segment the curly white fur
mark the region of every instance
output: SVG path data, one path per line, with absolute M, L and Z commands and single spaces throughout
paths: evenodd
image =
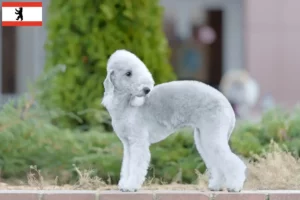
M 112 125 L 117 135 L 123 143 L 124 150 L 119 187 L 120 191 L 136 191 L 141 188 L 146 176 L 151 156 L 149 146 L 164 139 L 181 128 L 186 127 L 192 127 L 194 130 L 194 137 L 197 149 L 204 161 L 211 175 L 208 186 L 210 190 L 221 190 L 224 185 L 230 191 L 238 192 L 242 189 L 246 177 L 245 173 L 246 169 L 245 165 L 231 150 L 229 146 L 228 141 L 235 125 L 235 116 L 232 107 L 226 98 L 217 90 L 203 83 L 195 81 L 174 81 L 157 85 L 154 88 L 154 81 L 151 74 L 143 62 L 134 54 L 126 50 L 117 50 L 111 56 L 108 61 L 107 68 L 107 76 L 104 82 L 105 91 L 102 103 L 108 111 L 112 119 Z M 146 94 L 147 89 L 150 93 Z

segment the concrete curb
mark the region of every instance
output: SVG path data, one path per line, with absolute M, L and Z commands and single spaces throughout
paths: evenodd
M 190 190 L 174 191 L 155 190 L 151 191 L 141 191 L 134 193 L 124 193 L 117 191 L 101 191 L 79 190 L 0 190 L 0 200 L 300 200 L 300 190 L 271 190 L 249 191 L 244 191 L 240 193 L 216 192 L 202 192 Z

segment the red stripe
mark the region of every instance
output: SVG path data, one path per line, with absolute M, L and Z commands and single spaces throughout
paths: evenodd
M 42 26 L 42 21 L 4 21 L 3 23 L 2 21 L 2 26 Z
M 2 7 L 42 7 L 42 2 L 2 2 Z

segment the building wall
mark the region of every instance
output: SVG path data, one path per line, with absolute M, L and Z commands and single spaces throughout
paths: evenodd
M 48 6 L 49 0 L 42 0 L 43 4 L 43 27 L 18 27 L 17 30 L 17 64 L 16 62 L 17 68 L 17 79 L 16 77 L 17 83 L 17 93 L 22 93 L 28 91 L 28 84 L 35 80 L 40 73 L 43 69 L 44 64 L 45 60 L 45 56 L 44 45 L 46 37 L 46 30 L 45 26 L 46 16 L 46 7 Z
M 0 66 L 1 66 L 0 70 L 1 68 L 0 73 L 0 95 L 2 92 L 2 79 L 1 81 L 2 77 L 2 44 L 3 46 L 2 37 L 2 30 L 3 32 L 2 27 L 1 25 L 0 30 L 1 28 L 0 33 L 0 46 L 1 44 L 0 48 L 1 46 L 0 51 Z M 1 22 L 2 20 L 2 8 L 0 12 L 1 16 L 0 16 L 1 18 Z M 0 0 L 1 6 L 2 4 L 2 0 Z
M 224 51 L 223 61 L 224 65 L 224 70 L 237 67 L 238 68 L 243 67 L 243 46 L 242 38 L 243 40 L 242 19 L 242 0 L 226 0 L 226 3 L 222 0 L 189 0 L 185 1 L 177 0 L 161 0 L 161 4 L 166 8 L 166 15 L 175 15 L 178 21 L 177 31 L 185 38 L 189 33 L 188 20 L 197 20 L 201 19 L 202 10 L 208 8 L 220 8 L 224 10 Z M 39 75 L 43 69 L 45 57 L 45 52 L 43 48 L 46 37 L 45 23 L 42 27 L 18 27 L 17 32 L 17 93 L 22 93 L 27 91 L 28 87 L 27 83 L 29 83 Z M 46 8 L 49 4 L 49 0 L 42 0 L 43 4 L 43 23 L 47 20 Z M 36 2 L 41 0 L 32 0 Z M 27 0 L 19 0 L 23 2 Z
M 244 68 L 243 35 L 243 0 L 184 0 L 186 1 L 178 0 L 161 0 L 161 4 L 165 9 L 165 16 L 171 18 L 175 19 L 176 23 L 176 29 L 179 35 L 183 38 L 187 38 L 191 33 L 190 27 L 190 22 L 198 21 L 203 22 L 205 19 L 205 9 L 214 9 L 212 8 L 221 9 L 224 11 L 224 31 L 223 29 L 224 37 L 223 50 L 224 54 L 223 58 L 224 68 L 223 68 L 225 72 L 227 69 L 238 68 Z
M 44 46 L 45 41 L 46 37 L 46 30 L 45 24 L 41 27 L 16 27 L 16 50 L 17 48 L 16 57 L 16 93 L 20 94 L 28 91 L 28 86 L 40 73 L 43 69 L 45 55 Z M 43 19 L 45 23 L 46 17 L 46 8 L 49 4 L 49 0 L 30 0 L 33 1 L 43 1 Z M 0 63 L 2 63 L 2 48 L 0 48 Z M 1 25 L 0 38 L 2 38 L 2 27 Z M 2 70 L 0 70 L 0 80 L 2 76 Z M 2 81 L 0 81 L 0 88 L 2 88 L 1 85 Z M 2 47 L 2 40 L 1 39 L 0 43 Z M 0 0 L 1 4 L 4 0 Z M 25 0 L 17 0 L 20 1 L 27 1 Z
M 275 100 L 284 107 L 290 108 L 296 104 L 300 98 L 300 91 L 299 87 L 300 83 L 299 77 L 300 71 L 300 56 L 299 52 L 300 44 L 300 11 L 299 13 L 300 4 L 300 0 L 244 0 L 245 20 L 245 63 L 247 68 L 258 81 L 261 86 L 262 94 L 269 93 L 274 96 Z
M 299 12 L 300 4 L 300 0 L 196 0 L 161 0 L 161 4 L 166 8 L 166 15 L 174 15 L 177 22 L 177 31 L 184 37 L 190 33 L 187 27 L 189 20 L 198 20 L 204 8 L 221 8 L 225 11 L 224 16 L 224 69 L 246 67 L 250 72 L 258 81 L 261 86 L 261 94 L 271 93 L 280 104 L 290 107 L 297 103 L 300 98 L 299 80 L 300 64 L 299 48 L 300 46 L 300 16 Z M 43 69 L 45 54 L 43 48 L 46 36 L 45 24 L 43 27 L 21 27 L 17 28 L 17 92 L 20 93 L 27 91 L 27 81 L 32 81 Z M 44 8 L 48 5 L 49 0 L 43 0 Z M 43 19 L 46 20 L 46 12 L 45 8 Z

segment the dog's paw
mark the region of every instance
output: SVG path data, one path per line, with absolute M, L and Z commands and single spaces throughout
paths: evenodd
M 118 185 L 118 187 L 119 189 L 124 188 L 125 182 L 127 182 L 123 179 L 120 179 Z
M 123 185 L 119 185 L 119 190 L 123 192 L 137 192 L 138 188 L 137 187 L 129 186 L 129 187 L 124 184 Z
M 241 188 L 227 188 L 227 191 L 230 192 L 234 192 L 238 193 L 241 192 Z
M 240 184 L 232 185 L 234 184 L 230 185 L 231 186 L 227 185 L 227 187 L 226 187 L 228 192 L 241 192 L 241 191 L 243 187 L 244 186 Z
M 132 183 L 127 181 L 123 181 L 121 180 L 118 185 L 119 190 L 123 192 L 135 192 L 139 189 L 140 189 L 141 186 Z
M 208 188 L 210 191 L 223 191 L 223 189 L 220 185 L 216 185 L 212 186 L 214 185 L 209 185 Z
M 227 184 L 227 188 L 226 186 L 228 192 L 241 192 L 241 191 L 243 188 L 243 184 Z
M 122 188 L 118 189 L 122 192 L 137 192 L 137 189 L 132 188 L 130 189 L 126 188 L 128 189 Z
M 216 188 L 212 187 L 208 187 L 209 190 L 214 192 L 214 191 L 218 192 L 216 191 L 223 191 L 223 188 L 218 187 Z
M 229 180 L 226 181 L 226 186 L 224 187 L 226 187 L 228 192 L 241 192 L 242 188 L 243 189 L 245 178 L 246 177 L 241 175 L 236 178 Z
M 223 186 L 224 180 L 222 176 L 221 175 L 221 174 L 215 172 L 214 176 L 211 175 L 213 174 L 210 174 L 208 188 L 211 191 L 221 191 L 223 190 Z

